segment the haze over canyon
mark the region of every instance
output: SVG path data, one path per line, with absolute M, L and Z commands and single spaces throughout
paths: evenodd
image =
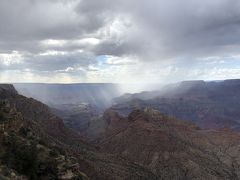
M 240 180 L 240 32 L 240 0 L 234 0 L 72 0 L 0 0 L 0 180 L 207 180 Z

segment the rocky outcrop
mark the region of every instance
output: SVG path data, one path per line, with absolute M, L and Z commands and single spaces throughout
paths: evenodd
M 9 84 L 0 84 L 0 94 L 2 99 L 7 97 L 17 95 L 17 91 L 15 89 L 13 85 Z
M 65 175 L 69 175 L 70 179 L 76 178 L 89 179 L 80 169 L 75 169 L 75 167 L 79 166 L 76 159 L 66 154 L 66 149 L 59 149 L 59 145 L 55 145 L 55 141 L 48 138 L 48 133 L 45 132 L 44 129 L 38 128 L 36 124 L 25 119 L 25 116 L 14 107 L 12 107 L 9 101 L 5 99 L 6 100 L 0 100 L 0 148 L 1 146 L 0 155 L 0 173 L 2 176 L 0 179 L 17 179 L 21 180 L 34 179 L 64 179 Z
M 111 153 L 121 155 L 149 169 L 160 179 L 240 179 L 239 167 L 240 163 L 239 157 L 240 143 L 240 136 L 239 134 L 227 129 L 223 129 L 218 131 L 212 130 L 203 130 L 191 123 L 180 121 L 172 117 L 167 116 L 157 111 L 150 108 L 146 108 L 143 110 L 136 110 L 130 113 L 128 117 L 122 120 L 122 126 L 120 120 L 122 117 L 118 119 L 118 126 L 111 125 L 111 130 L 107 128 L 106 137 L 98 144 L 102 149 L 102 151 Z M 108 122 L 116 122 L 116 118 L 115 120 L 108 120 Z M 114 116 L 107 116 L 115 118 L 119 116 L 116 115 Z

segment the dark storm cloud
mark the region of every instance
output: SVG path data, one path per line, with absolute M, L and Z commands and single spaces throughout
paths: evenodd
M 149 56 L 156 59 L 160 59 L 162 57 L 170 57 L 191 55 L 193 56 L 207 56 L 215 54 L 225 54 L 237 53 L 240 43 L 240 2 L 236 0 L 215 0 L 211 1 L 201 0 L 194 1 L 188 0 L 178 0 L 174 1 L 158 0 L 139 1 L 135 0 L 129 1 L 98 1 L 90 0 L 87 4 L 89 9 L 96 9 L 100 3 L 103 11 L 113 9 L 112 14 L 119 14 L 124 13 L 132 19 L 132 25 L 139 28 L 134 32 L 127 32 L 130 34 L 124 34 L 131 38 L 126 38 L 123 36 L 124 41 L 120 44 L 113 40 L 113 42 L 106 41 L 101 43 L 96 49 L 102 53 L 111 53 L 115 55 L 134 53 L 145 58 Z M 148 56 L 144 57 L 144 53 Z
M 33 52 L 37 53 L 37 52 L 42 50 L 39 44 L 41 40 L 51 39 L 70 40 L 79 38 L 83 37 L 87 34 L 94 32 L 104 25 L 104 19 L 96 19 L 93 23 L 90 16 L 89 18 L 87 13 L 79 14 L 75 11 L 75 7 L 79 1 L 69 0 L 43 0 L 39 1 L 35 0 L 2 0 L 0 3 L 0 46 L 1 50 L 6 52 L 13 50 Z
M 103 25 L 99 22 L 90 23 L 87 15 L 83 14 L 79 15 L 74 11 L 77 1 L 55 0 L 43 0 L 39 1 L 35 0 L 2 0 L 0 3 L 0 20 L 1 24 L 0 33 L 0 38 L 1 40 L 17 42 L 16 41 L 36 40 L 49 39 L 74 39 L 79 36 L 85 33 L 89 33 L 97 29 Z
M 92 64 L 96 63 L 94 55 L 133 56 L 137 57 L 144 62 L 151 61 L 163 61 L 170 58 L 177 60 L 183 57 L 189 56 L 191 60 L 201 57 L 206 57 L 214 55 L 232 55 L 237 54 L 240 46 L 240 0 L 176 0 L 172 1 L 166 0 L 40 0 L 0 0 L 0 53 L 10 53 L 17 50 L 23 54 L 23 59 L 19 66 L 15 64 L 8 65 L 0 64 L 0 68 L 28 68 L 41 71 L 51 71 L 60 70 L 70 67 L 82 66 L 86 67 Z M 60 40 L 67 41 L 62 46 L 56 45 L 49 45 L 43 46 L 42 42 L 49 39 Z M 99 43 L 74 43 L 75 39 L 94 38 L 99 39 Z M 42 56 L 38 54 L 49 51 L 61 51 L 65 54 Z M 81 49 L 82 53 L 76 53 L 76 51 Z M 117 21 L 117 25 L 113 23 Z

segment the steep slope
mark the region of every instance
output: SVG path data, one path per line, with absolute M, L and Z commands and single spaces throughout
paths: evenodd
M 65 125 L 70 128 L 80 133 L 82 133 L 88 126 L 89 122 L 103 112 L 107 108 L 112 105 L 112 99 L 122 94 L 121 93 L 119 85 L 115 84 L 105 83 L 89 83 L 71 84 L 49 84 L 27 83 L 23 84 L 14 84 L 19 93 L 25 96 L 33 98 L 45 103 L 51 108 L 51 112 L 59 117 L 64 120 Z
M 72 129 L 78 132 L 79 133 L 83 134 L 84 132 L 89 126 L 90 121 L 95 118 L 98 117 L 101 112 L 97 110 L 98 108 L 89 104 L 85 104 L 83 103 L 81 104 L 69 104 L 57 105 L 53 107 L 55 108 L 51 108 L 51 112 L 59 117 L 61 117 L 62 120 L 63 118 L 64 123 L 67 127 Z
M 193 124 L 177 120 L 175 118 L 166 116 L 155 110 L 146 108 L 144 111 L 140 110 L 136 110 L 130 113 L 128 117 L 124 118 L 118 115 L 110 109 L 106 115 L 108 124 L 105 135 L 99 145 L 103 151 L 115 154 L 119 154 L 133 161 L 138 163 L 151 170 L 160 179 L 240 179 L 240 135 L 229 130 L 225 129 L 217 131 L 212 131 L 202 130 Z
M 10 178 L 11 179 L 72 179 L 77 178 L 84 179 L 88 179 L 86 175 L 77 167 L 79 167 L 77 159 L 67 154 L 66 149 L 59 147 L 44 129 L 39 128 L 39 126 L 29 119 L 25 119 L 24 113 L 19 112 L 16 107 L 12 105 L 13 101 L 11 98 L 16 97 L 17 93 L 11 85 L 0 85 L 0 148 L 1 146 L 0 155 L 0 170 L 1 178 L 6 179 Z M 22 100 L 24 100 L 21 96 Z
M 0 85 L 0 100 L 1 104 L 0 113 L 0 142 L 1 146 L 0 155 L 0 178 L 7 177 L 11 179 L 127 179 L 131 178 L 136 179 L 152 179 L 156 178 L 152 172 L 119 156 L 115 156 L 101 153 L 94 147 L 83 141 L 76 133 L 65 127 L 61 119 L 51 114 L 49 108 L 45 105 L 33 99 L 22 96 L 18 94 L 12 85 Z

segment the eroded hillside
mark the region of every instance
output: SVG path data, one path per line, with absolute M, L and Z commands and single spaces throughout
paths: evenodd
M 110 109 L 105 115 L 105 119 L 107 123 L 105 135 L 98 144 L 104 152 L 118 154 L 140 164 L 149 169 L 161 179 L 239 179 L 240 177 L 239 171 L 240 159 L 240 134 L 234 132 L 228 129 L 217 130 L 203 130 L 191 123 L 177 120 L 173 117 L 167 116 L 153 109 L 145 108 L 145 110 L 136 110 L 130 113 L 127 118 L 122 117 Z
M 152 172 L 140 166 L 121 157 L 99 152 L 95 147 L 85 142 L 73 131 L 65 127 L 61 119 L 51 114 L 47 106 L 33 99 L 27 98 L 18 94 L 12 85 L 0 85 L 0 99 L 1 103 L 0 114 L 1 119 L 0 123 L 1 127 L 0 135 L 1 153 L 0 151 L 1 177 L 9 179 L 130 179 L 128 178 L 140 179 L 157 178 Z

